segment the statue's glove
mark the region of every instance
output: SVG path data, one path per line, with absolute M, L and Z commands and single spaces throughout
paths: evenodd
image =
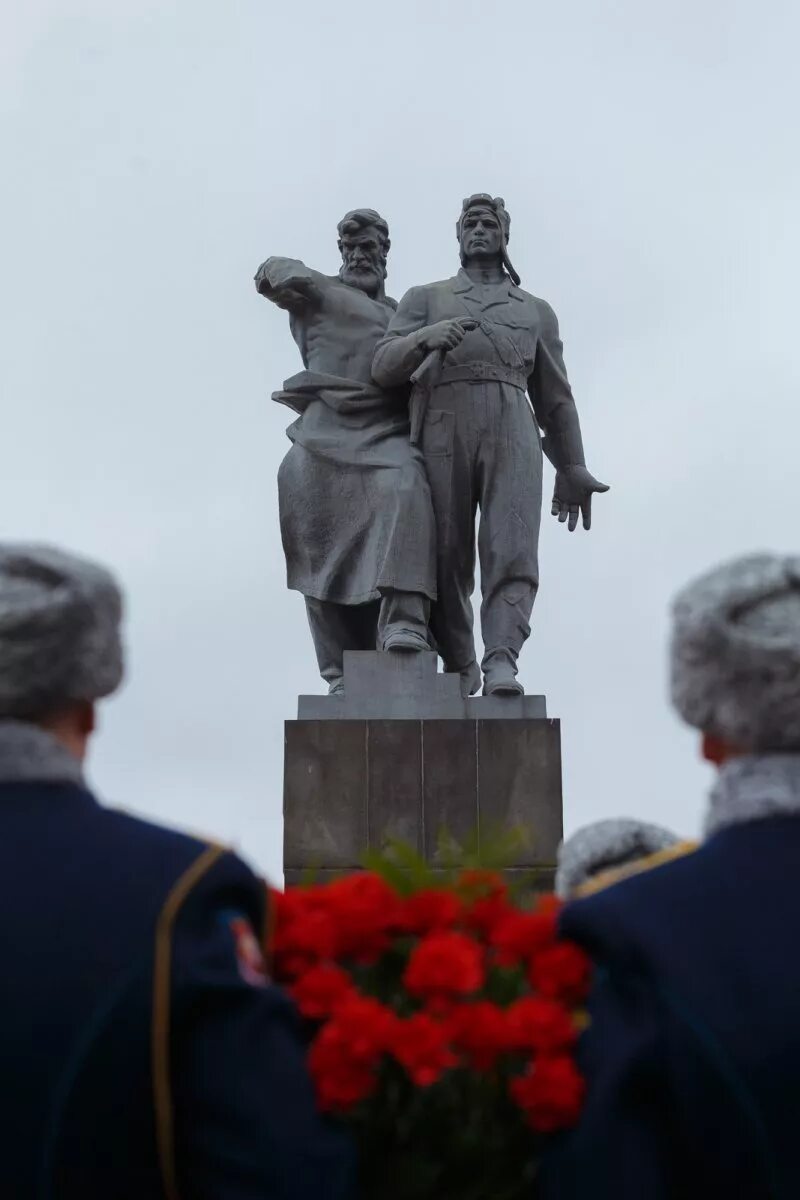
M 551 513 L 562 523 L 568 521 L 569 532 L 574 531 L 577 526 L 579 511 L 583 517 L 583 525 L 586 530 L 591 529 L 591 511 L 592 497 L 594 493 L 606 493 L 610 487 L 594 478 L 585 466 L 577 465 L 557 469 Z

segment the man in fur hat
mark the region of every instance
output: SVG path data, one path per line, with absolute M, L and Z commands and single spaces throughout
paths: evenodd
M 544 450 L 557 469 L 552 512 L 573 531 L 582 512 L 585 529 L 590 528 L 592 494 L 608 490 L 586 470 L 578 415 L 564 365 L 557 320 L 550 305 L 524 291 L 507 255 L 510 218 L 502 200 L 480 193 L 465 199 L 457 227 L 462 268 L 454 278 L 410 290 L 403 298 L 375 355 L 372 378 L 384 388 L 406 384 L 432 352 L 440 356 L 440 369 L 426 385 L 430 392 L 420 434 L 436 517 L 438 598 L 430 625 L 448 670 L 459 671 L 472 692 L 481 684 L 474 657 L 472 603 L 475 563 L 475 515 L 480 508 L 478 543 L 481 571 L 484 694 L 520 694 L 516 659 L 530 631 L 529 620 L 538 586 L 538 542 L 542 495 L 542 447 L 538 428 L 545 430 Z
M 269 980 L 265 951 L 269 904 L 265 885 L 231 852 L 101 806 L 85 782 L 84 761 L 96 718 L 96 702 L 116 690 L 123 675 L 120 592 L 109 572 L 92 563 L 48 547 L 0 543 L 0 872 L 5 898 L 0 910 L 0 1058 L 4 1098 L 0 1128 L 0 1197 L 64 1200 L 170 1200 L 210 1197 L 306 1200 L 350 1195 L 349 1147 L 318 1118 L 292 1006 Z
M 589 1090 L 581 1123 L 545 1161 L 541 1200 L 679 1200 L 737 1197 L 758 1200 L 800 1196 L 800 1158 L 797 1153 L 798 1083 L 800 1076 L 800 907 L 796 883 L 800 856 L 800 558 L 758 555 L 726 563 L 685 588 L 675 602 L 672 644 L 672 697 L 681 716 L 701 733 L 704 756 L 718 768 L 705 819 L 705 842 L 695 852 L 663 862 L 564 908 L 561 933 L 585 946 L 596 962 L 596 980 L 580 1055 Z

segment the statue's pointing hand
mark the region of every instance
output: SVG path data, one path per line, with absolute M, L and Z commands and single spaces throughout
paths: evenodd
M 579 512 L 582 513 L 584 529 L 588 531 L 591 527 L 591 514 L 592 496 L 596 493 L 601 494 L 609 491 L 609 485 L 604 484 L 595 479 L 584 465 L 573 465 L 557 471 L 551 512 L 561 523 L 568 522 L 568 528 L 571 533 L 577 526 Z

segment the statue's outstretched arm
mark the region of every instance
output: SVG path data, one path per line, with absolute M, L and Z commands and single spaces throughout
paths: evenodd
M 283 257 L 273 256 L 262 263 L 254 277 L 257 291 L 280 307 L 292 311 L 300 311 L 321 302 L 324 276 L 306 266 L 302 261 Z

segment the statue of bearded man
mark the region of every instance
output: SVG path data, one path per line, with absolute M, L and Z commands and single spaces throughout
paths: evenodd
M 372 208 L 348 212 L 338 227 L 342 266 L 337 275 L 325 275 L 294 259 L 271 256 L 258 270 L 254 279 L 259 293 L 289 312 L 291 333 L 301 353 L 304 370 L 290 379 L 272 397 L 300 415 L 287 431 L 291 444 L 278 476 L 281 534 L 287 565 L 288 587 L 303 593 L 321 675 L 333 695 L 342 691 L 344 650 L 377 650 L 404 652 L 430 649 L 428 619 L 431 602 L 436 599 L 435 527 L 429 485 L 421 452 L 410 445 L 407 388 L 378 388 L 371 380 L 373 354 L 397 306 L 385 293 L 386 264 L 390 243 L 387 222 Z

